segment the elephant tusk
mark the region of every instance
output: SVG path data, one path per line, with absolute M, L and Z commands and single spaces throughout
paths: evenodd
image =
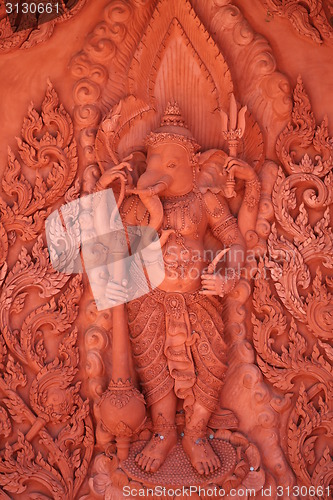
M 159 181 L 156 185 L 143 189 L 135 188 L 131 188 L 127 189 L 127 193 L 130 194 L 134 194 L 145 197 L 151 197 L 156 195 L 162 192 L 168 187 L 168 183 L 164 181 Z
M 214 274 L 215 270 L 217 264 L 221 259 L 230 249 L 231 248 L 227 248 L 218 252 L 218 253 L 210 264 L 209 264 L 207 273 L 210 274 Z

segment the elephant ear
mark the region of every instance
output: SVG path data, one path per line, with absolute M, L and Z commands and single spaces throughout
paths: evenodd
M 227 178 L 227 173 L 223 170 L 227 162 L 228 156 L 224 151 L 216 149 L 212 149 L 198 155 L 198 164 L 197 185 L 201 193 L 205 194 L 208 190 L 214 193 L 223 192 L 225 183 Z

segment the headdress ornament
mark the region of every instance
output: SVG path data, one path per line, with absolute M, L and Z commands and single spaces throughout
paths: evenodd
M 192 156 L 200 149 L 200 145 L 196 143 L 194 138 L 186 125 L 181 113 L 177 102 L 171 103 L 169 102 L 161 121 L 160 127 L 156 130 L 148 135 L 146 142 L 146 146 L 152 146 L 164 143 L 177 143 L 187 149 Z

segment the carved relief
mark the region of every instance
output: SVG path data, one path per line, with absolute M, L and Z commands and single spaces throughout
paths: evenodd
M 213 40 L 209 39 L 208 51 L 204 26 L 198 31 L 194 22 L 196 15 L 189 4 L 160 2 L 129 66 L 128 75 L 129 96 L 119 96 L 110 112 L 104 117 L 96 134 L 95 148 L 85 148 L 87 161 L 96 161 L 102 174 L 95 187 L 98 191 L 120 179 L 119 204 L 124 222 L 146 224 L 161 232 L 161 244 L 168 246 L 168 239 L 175 233 L 175 244 L 181 244 L 185 237 L 182 232 L 202 222 L 208 216 L 214 220 L 211 237 L 231 246 L 238 244 L 239 232 L 245 237 L 248 247 L 264 253 L 272 209 L 270 202 L 271 180 L 265 188 L 268 197 L 259 203 L 261 186 L 257 176 L 243 159 L 229 164 L 230 174 L 222 175 L 227 156 L 223 151 L 208 151 L 213 146 L 222 148 L 251 162 L 259 172 L 263 162 L 263 143 L 260 129 L 245 108 L 238 116 L 239 132 L 236 136 L 238 107 L 224 90 L 233 88 L 228 68 Z M 209 475 L 216 459 L 205 437 L 207 432 L 214 436 L 212 428 L 206 431 L 207 421 L 188 423 L 193 404 L 209 408 L 207 416 L 216 410 L 223 374 L 222 365 L 213 367 L 211 339 L 203 340 L 206 333 L 197 326 L 201 341 L 187 339 L 190 349 L 177 353 L 187 359 L 189 372 L 195 367 L 201 371 L 202 355 L 207 359 L 202 375 L 192 374 L 193 385 L 197 379 L 195 394 L 166 372 L 177 373 L 177 363 L 171 359 L 175 346 L 167 347 L 169 332 L 177 325 L 186 337 L 186 324 L 205 315 L 204 310 L 208 308 L 207 325 L 223 323 L 208 303 L 203 307 L 199 298 L 167 289 L 152 292 L 150 299 L 139 299 L 129 304 L 128 310 L 134 360 L 146 401 L 153 413 L 163 399 L 171 396 L 173 384 L 177 395 L 184 400 L 185 416 L 177 420 L 191 446 L 184 445 L 186 453 L 192 461 L 193 469 Z M 171 481 L 166 474 L 170 465 L 164 459 L 175 442 L 175 418 L 166 419 L 162 405 L 160 412 L 164 419 L 162 426 L 155 417 L 147 421 L 147 432 L 153 427 L 153 435 L 143 432 L 137 435 L 127 426 L 125 435 L 135 441 L 150 441 L 139 449 L 131 446 L 128 459 L 115 470 L 116 475 L 99 490 L 97 486 L 102 479 L 99 470 L 100 456 L 94 461 L 91 495 L 117 487 L 120 474 L 125 482 L 124 471 L 144 486 L 152 470 L 164 482 Z M 245 318 L 237 312 L 248 296 L 245 279 L 239 282 L 239 274 L 220 284 L 216 294 L 232 294 L 230 307 L 234 311 L 226 316 L 225 331 L 234 347 L 236 362 L 231 363 L 236 371 L 244 366 L 244 379 L 253 373 L 253 390 L 265 392 L 264 403 L 254 411 L 255 416 L 269 414 L 268 433 L 278 425 L 277 406 L 283 404 L 277 400 L 275 408 L 270 405 L 270 394 L 251 358 L 242 353 L 243 346 L 247 348 L 245 329 L 243 337 L 233 335 L 235 324 L 240 329 Z M 188 151 L 194 167 L 189 169 L 188 194 L 164 199 L 162 194 L 169 184 L 156 178 L 154 185 L 149 182 L 150 168 L 146 158 L 146 148 L 161 148 L 174 163 L 173 152 L 179 143 Z M 225 426 L 237 427 L 236 419 L 222 407 L 212 417 L 217 439 L 228 439 L 235 444 L 237 440 L 232 431 L 224 432 Z M 268 467 L 280 467 L 279 484 L 292 485 L 293 479 L 277 439 L 269 441 L 276 458 Z M 109 428 L 103 424 L 104 434 L 97 430 L 100 442 L 105 438 L 108 451 L 113 434 L 117 440 L 117 453 L 123 455 L 118 443 L 123 434 L 115 422 Z M 256 467 L 246 473 L 238 484 L 252 484 L 258 489 L 265 484 L 265 474 Z M 108 419 L 108 410 L 102 409 L 101 402 L 115 400 L 111 386 L 97 402 L 96 418 L 101 424 Z M 222 196 L 232 199 L 235 194 L 234 210 L 240 213 L 238 220 L 227 216 L 229 209 Z M 86 169 L 90 193 L 94 188 L 95 166 Z M 199 439 L 208 457 L 204 467 L 200 464 L 201 448 L 192 444 Z M 225 347 L 217 342 L 219 335 L 215 335 L 214 353 L 224 357 Z M 246 186 L 235 182 L 231 175 L 233 168 L 236 177 L 242 169 Z M 181 259 L 175 269 L 179 273 L 189 272 Z M 102 94 L 97 102 L 91 93 L 96 112 L 101 109 Z M 213 480 L 224 487 L 229 483 L 220 475 Z M 189 95 L 189 89 L 203 87 L 199 94 Z M 239 436 L 238 440 L 248 449 L 247 438 Z M 226 398 L 230 401 L 232 383 L 225 392 Z M 192 133 L 202 143 L 198 146 L 191 137 Z M 199 146 L 203 151 L 200 156 L 193 157 Z M 224 81 L 216 76 L 224 68 Z M 89 141 L 93 140 L 95 133 L 90 128 Z M 210 110 L 210 119 L 205 119 L 205 109 Z M 191 132 L 185 127 L 185 122 L 192 124 Z M 238 318 L 238 323 L 230 323 L 230 317 Z M 111 283 L 106 293 L 112 298 Z M 179 100 L 179 107 L 167 103 Z M 186 177 L 184 157 L 182 176 Z M 161 356 L 166 348 L 166 362 Z M 187 66 L 189 71 L 176 71 Z M 267 170 L 275 171 L 268 162 Z M 169 308 L 168 303 L 174 304 L 175 310 Z M 181 117 L 179 109 L 185 114 L 185 120 Z M 219 191 L 223 194 L 220 199 L 216 195 Z M 176 218 L 185 221 L 179 225 Z M 114 359 L 112 371 L 118 362 Z M 188 463 L 183 454 L 182 463 Z M 78 64 L 74 58 L 73 69 Z M 156 327 L 160 335 L 156 339 Z
M 292 99 L 287 78 L 278 72 L 269 43 L 254 32 L 232 0 L 185 1 L 173 0 L 113 0 L 105 6 L 103 17 L 72 62 L 74 121 L 60 103 L 50 82 L 39 112 L 30 107 L 15 154 L 10 149 L 2 183 L 0 238 L 0 368 L 0 435 L 6 441 L 1 450 L 0 483 L 3 498 L 26 496 L 66 499 L 121 498 L 123 485 L 137 490 L 153 485 L 218 487 L 228 493 L 232 488 L 271 489 L 271 498 L 277 498 L 277 487 L 313 486 L 327 489 L 332 478 L 332 318 L 333 310 L 332 243 L 332 144 L 326 119 L 318 127 L 300 78 Z M 154 256 L 154 244 L 163 247 L 165 279 L 142 294 L 147 284 L 138 271 L 139 258 L 134 258 L 128 274 L 108 260 L 117 245 L 130 247 L 132 226 L 149 227 L 160 239 L 144 240 L 143 249 L 150 248 L 148 262 L 156 275 L 160 270 Z M 98 240 L 100 234 L 107 235 L 114 215 L 99 193 L 112 186 L 124 229 L 122 236 Z M 94 263 L 100 267 L 92 278 L 75 274 L 80 241 L 92 240 L 84 265 Z M 50 222 L 51 245 L 46 249 L 43 235 L 45 219 L 62 203 L 63 222 Z M 93 295 L 94 280 L 102 284 L 108 308 L 101 311 Z M 307 32 L 315 37 L 327 33 L 317 24 Z M 137 296 L 125 305 L 129 287 L 136 287 Z M 73 130 L 78 136 L 82 162 L 78 173 L 78 153 Z M 79 206 L 71 212 L 66 204 L 81 197 Z M 292 22 L 308 26 L 303 15 L 301 23 L 293 10 Z
M 122 419 L 129 419 L 128 408 L 134 395 L 132 386 L 113 382 L 97 403 L 95 415 L 98 421 L 98 440 L 108 446 L 112 436 L 116 437 L 117 455 L 125 460 L 121 471 L 132 472 L 144 485 L 148 478 L 147 473 L 157 473 L 161 467 L 160 480 L 169 481 L 167 456 L 177 442 L 175 414 L 166 414 L 166 407 L 174 407 L 175 395 L 183 401 L 183 461 L 188 456 L 197 475 L 192 478 L 197 482 L 202 474 L 214 474 L 214 481 L 221 486 L 225 484 L 225 473 L 220 468 L 220 462 L 206 438 L 208 421 L 216 409 L 225 370 L 225 344 L 222 340 L 223 322 L 219 315 L 219 303 L 202 298 L 198 292 L 203 259 L 197 264 L 180 259 L 174 262 L 167 257 L 173 244 L 180 250 L 190 252 L 191 247 L 202 249 L 202 238 L 209 224 L 216 239 L 230 245 L 230 256 L 238 246 L 243 252 L 243 241 L 235 218 L 231 216 L 225 198 L 236 196 L 234 176 L 240 176 L 246 183 L 243 210 L 240 207 L 239 226 L 246 239 L 253 218 L 254 232 L 260 193 L 260 184 L 253 169 L 242 160 L 230 160 L 228 169 L 219 173 L 218 160 L 222 165 L 228 157 L 224 152 L 214 150 L 195 157 L 198 147 L 185 124 L 177 104 L 168 104 L 159 129 L 149 135 L 147 141 L 148 153 L 161 154 L 161 165 L 174 164 L 174 169 L 163 175 L 163 167 L 154 169 L 142 152 L 134 152 L 128 160 L 105 171 L 95 185 L 99 191 L 119 179 L 126 189 L 120 188 L 118 206 L 124 223 L 131 224 L 136 220 L 148 224 L 157 231 L 161 230 L 160 241 L 164 248 L 166 276 L 162 287 L 128 304 L 129 327 L 135 365 L 147 405 L 151 408 L 153 435 L 139 455 L 130 451 L 123 455 L 123 441 L 135 436 L 135 427 L 127 425 Z M 142 118 L 132 119 L 131 130 L 127 125 L 126 106 L 136 104 L 136 98 L 123 102 L 105 119 L 97 136 L 97 147 L 100 164 L 104 170 L 105 159 L 109 155 L 117 162 L 123 143 L 127 144 L 128 137 L 141 129 Z M 236 288 L 240 275 L 235 260 L 233 274 L 220 278 L 212 274 L 204 277 L 203 293 L 223 296 Z M 120 373 L 117 358 L 120 354 L 119 338 L 122 334 L 119 324 L 113 323 L 118 335 L 113 338 L 113 356 L 112 377 L 116 381 L 115 372 Z M 199 271 L 197 279 L 190 278 L 191 287 L 186 294 L 177 289 L 187 273 Z M 111 267 L 105 294 L 112 304 L 113 294 L 123 294 L 118 285 L 113 288 Z M 264 473 L 252 474 L 252 484 L 259 488 L 264 484 Z M 235 126 L 233 113 L 238 113 L 235 102 L 230 109 L 230 131 Z M 217 439 L 227 437 L 232 442 L 238 442 L 231 432 L 224 434 L 216 434 Z M 95 229 L 103 235 L 108 228 L 101 229 L 100 217 L 96 216 Z M 249 472 L 242 476 L 240 484 L 247 484 Z M 141 162 L 147 163 L 141 176 L 138 168 Z M 136 144 L 140 147 L 144 137 L 136 136 Z M 245 122 L 240 114 L 238 124 L 244 127 Z M 229 146 L 236 150 L 234 135 Z M 162 193 L 169 189 L 172 193 L 164 198 Z M 145 127 L 152 127 L 155 121 L 154 117 Z M 122 363 L 124 377 L 130 376 Z M 110 416 L 110 405 L 114 406 L 112 420 Z M 197 421 L 196 413 L 206 415 Z M 216 423 L 218 429 L 227 422 Z M 179 274 L 176 280 L 171 276 L 175 272 Z M 137 287 L 135 273 L 131 277 Z M 186 195 L 176 193 L 185 189 Z M 208 337 L 205 324 L 211 331 Z M 181 164 L 176 155 L 182 155 Z M 243 442 L 249 445 L 246 439 L 239 438 Z M 189 324 L 194 329 L 190 335 Z M 182 177 L 177 171 L 182 168 Z M 106 213 L 107 207 L 99 212 Z
M 51 37 L 53 33 L 55 25 L 69 20 L 79 12 L 87 0 L 77 0 L 75 7 L 66 6 L 72 2 L 65 1 L 53 2 L 59 10 L 59 15 L 57 15 L 50 21 L 44 22 L 43 18 L 46 14 L 39 14 L 38 9 L 38 2 L 36 2 L 36 10 L 22 16 L 21 12 L 22 2 L 11 2 L 12 10 L 10 17 L 6 14 L 6 7 L 4 1 L 0 7 L 0 53 L 8 53 L 15 50 L 22 49 L 27 49 L 45 41 Z M 16 5 L 20 12 L 16 13 Z
M 294 29 L 300 34 L 311 39 L 315 42 L 320 44 L 326 41 L 330 41 L 333 36 L 333 23 L 332 25 L 333 5 L 331 0 L 307 0 L 303 1 L 293 0 L 265 0 L 265 4 L 269 10 L 267 12 L 268 20 L 271 20 L 276 15 L 287 18 L 291 23 Z
M 23 166 L 9 149 L 8 164 L 2 179 L 4 195 L 1 199 L 1 240 L 3 249 L 1 275 L 2 286 L 0 323 L 1 331 L 1 434 L 6 439 L 1 451 L 0 484 L 4 491 L 14 495 L 31 495 L 37 484 L 41 496 L 56 498 L 75 498 L 86 475 L 93 449 L 94 437 L 88 402 L 80 397 L 80 382 L 76 379 L 79 363 L 79 354 L 77 344 L 78 331 L 74 325 L 82 292 L 81 278 L 56 272 L 50 263 L 48 251 L 40 234 L 51 205 L 63 198 L 67 201 L 78 195 L 78 186 L 73 185 L 77 169 L 77 154 L 71 119 L 58 100 L 56 92 L 49 83 L 40 115 L 32 106 L 22 128 L 22 139 L 18 139 L 18 153 Z M 20 248 L 23 240 L 27 245 Z
M 267 379 L 293 402 L 286 426 L 288 441 L 287 449 L 289 460 L 301 484 L 320 486 L 326 492 L 331 480 L 332 462 L 330 445 L 332 409 L 332 317 L 333 297 L 330 292 L 332 276 L 332 230 L 331 223 L 332 191 L 332 140 L 328 135 L 326 118 L 321 125 L 317 127 L 310 103 L 300 78 L 294 92 L 294 103 L 292 119 L 277 141 L 277 154 L 288 175 L 280 170 L 274 187 L 272 200 L 274 206 L 276 222 L 268 239 L 269 258 L 261 262 L 254 292 L 254 305 L 255 309 L 253 339 L 258 356 L 258 364 Z M 265 267 L 270 273 L 271 285 L 265 276 Z M 318 434 L 318 428 L 324 431 Z

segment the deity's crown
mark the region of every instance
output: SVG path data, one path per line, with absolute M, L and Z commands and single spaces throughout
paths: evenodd
M 194 155 L 200 148 L 186 125 L 177 102 L 171 103 L 169 102 L 161 121 L 160 127 L 153 132 L 149 134 L 146 140 L 146 146 L 152 146 L 164 143 L 178 143 L 187 149 L 191 155 Z

